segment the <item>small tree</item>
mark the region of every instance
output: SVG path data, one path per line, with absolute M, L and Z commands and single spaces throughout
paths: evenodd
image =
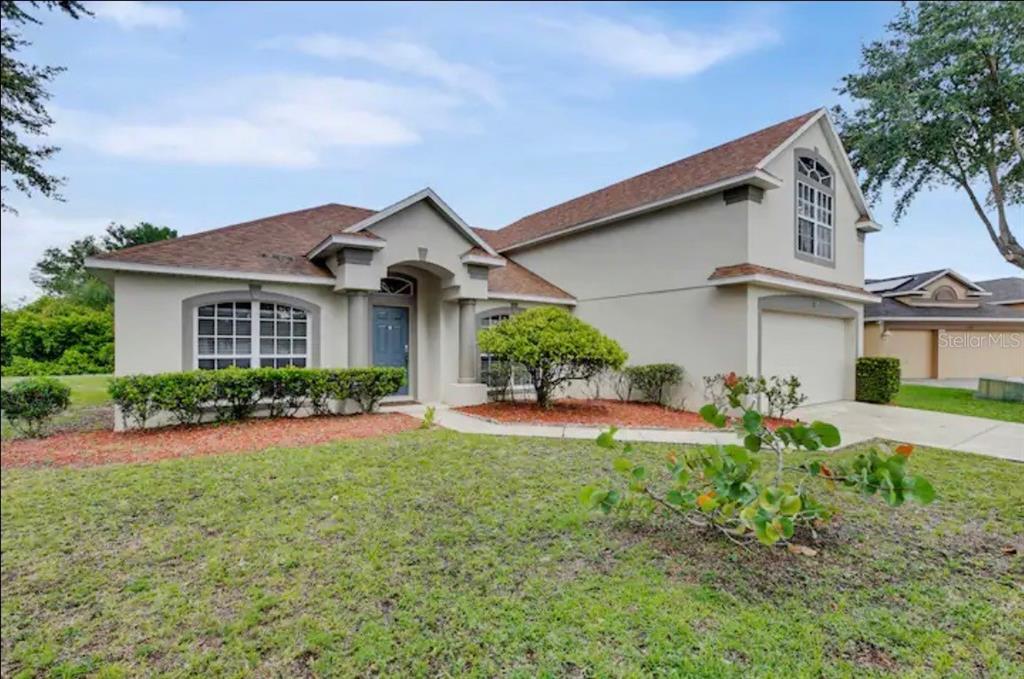
M 502 360 L 521 365 L 530 375 L 538 404 L 544 408 L 549 408 L 553 394 L 558 387 L 572 380 L 589 380 L 603 370 L 621 368 L 628 356 L 618 343 L 564 310 L 554 307 L 537 307 L 516 315 L 491 327 L 479 331 L 479 349 Z

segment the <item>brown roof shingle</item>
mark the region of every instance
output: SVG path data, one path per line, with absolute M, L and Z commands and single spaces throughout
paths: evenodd
M 821 110 L 820 108 L 745 136 L 524 217 L 495 232 L 491 244 L 499 251 L 579 224 L 606 217 L 753 171 L 762 160 Z
M 778 269 L 750 263 L 742 263 L 717 267 L 707 280 L 716 280 L 760 274 L 810 284 L 834 288 L 851 292 L 868 295 L 874 294 L 861 287 L 847 285 L 801 275 Z
M 240 271 L 248 273 L 328 277 L 332 275 L 326 268 L 307 260 L 306 254 L 327 237 L 374 214 L 374 210 L 332 203 L 324 205 L 183 236 L 176 239 L 147 244 L 99 255 L 98 259 L 195 269 Z

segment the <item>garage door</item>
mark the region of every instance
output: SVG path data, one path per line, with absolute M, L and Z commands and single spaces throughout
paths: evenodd
M 852 397 L 852 386 L 854 375 L 854 338 L 848 336 L 849 321 L 840 318 L 771 312 L 762 312 L 761 339 L 761 373 L 766 377 L 774 375 L 784 376 L 795 375 L 801 380 L 802 390 L 808 397 L 807 404 L 834 401 Z

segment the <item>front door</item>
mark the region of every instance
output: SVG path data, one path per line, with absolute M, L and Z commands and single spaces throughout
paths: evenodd
M 409 363 L 409 321 L 408 308 L 395 306 L 374 306 L 373 308 L 373 364 L 377 366 L 392 366 L 405 368 L 407 373 L 406 383 L 394 394 L 399 395 L 409 395 L 408 377 Z

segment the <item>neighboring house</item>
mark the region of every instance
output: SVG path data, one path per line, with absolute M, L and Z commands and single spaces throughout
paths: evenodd
M 865 306 L 865 354 L 871 356 L 894 356 L 900 358 L 903 378 L 973 378 L 985 376 L 1024 377 L 1024 277 L 1006 278 L 983 281 L 972 281 L 950 269 L 945 269 L 867 281 L 867 289 L 882 297 L 882 302 Z
M 819 109 L 523 218 L 499 230 L 472 229 L 430 189 L 423 190 L 381 211 L 331 204 L 93 257 L 87 267 L 114 285 L 117 374 L 258 365 L 356 366 L 378 364 L 409 366 L 410 384 L 401 397 L 458 404 L 481 402 L 488 397 L 475 344 L 476 330 L 529 306 L 552 303 L 569 309 L 624 345 L 633 364 L 670 360 L 687 368 L 690 395 L 701 390 L 701 377 L 724 371 L 753 374 L 799 375 L 812 403 L 853 397 L 855 359 L 862 349 L 862 306 L 879 299 L 863 288 L 864 235 L 877 230 L 842 145 L 824 110 Z

